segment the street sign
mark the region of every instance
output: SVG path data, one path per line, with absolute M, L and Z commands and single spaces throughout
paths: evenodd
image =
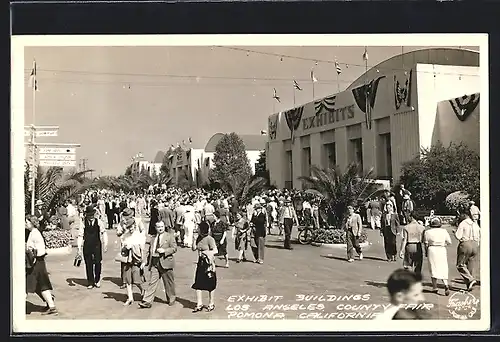
M 40 160 L 66 160 L 75 161 L 76 159 L 76 155 L 74 154 L 40 154 L 39 157 Z
M 42 154 L 75 154 L 76 152 L 76 148 L 56 147 L 40 147 L 39 149 L 39 153 Z
M 49 166 L 66 167 L 72 167 L 76 166 L 76 161 L 64 160 L 40 160 L 39 165 L 42 166 L 51 167 Z
M 36 131 L 36 136 L 39 137 L 54 137 L 58 136 L 58 131 L 52 130 L 50 131 Z

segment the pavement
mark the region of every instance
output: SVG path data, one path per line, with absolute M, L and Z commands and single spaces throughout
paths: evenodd
M 43 303 L 39 297 L 30 293 L 26 302 L 26 319 L 188 319 L 279 318 L 292 319 L 309 318 L 340 319 L 345 318 L 370 319 L 384 310 L 382 306 L 390 302 L 385 285 L 388 277 L 393 270 L 402 267 L 401 259 L 394 263 L 386 262 L 382 239 L 377 231 L 367 230 L 369 245 L 364 252 L 364 259 L 349 264 L 346 260 L 345 249 L 293 244 L 294 250 L 284 250 L 281 236 L 272 235 L 267 237 L 264 264 L 260 265 L 252 262 L 235 263 L 236 254 L 233 241 L 229 240 L 230 268 L 223 268 L 224 260 L 217 260 L 218 287 L 215 292 L 215 311 L 191 313 L 196 304 L 196 293 L 191 288 L 194 278 L 197 254 L 189 249 L 180 248 L 176 254 L 175 276 L 177 296 L 177 303 L 172 306 L 166 305 L 163 284 L 159 286 L 152 309 L 140 309 L 137 305 L 140 299 L 139 290 L 134 289 L 136 303 L 126 307 L 122 306 L 126 299 L 126 289 L 120 289 L 120 265 L 113 260 L 119 249 L 119 242 L 113 230 L 108 231 L 109 237 L 108 252 L 104 254 L 101 288 L 86 289 L 85 266 L 73 267 L 74 253 L 67 255 L 55 255 L 47 258 L 47 266 L 54 289 L 59 315 L 42 316 Z M 452 314 L 447 307 L 449 300 L 456 292 L 466 288 L 455 267 L 457 242 L 448 248 L 448 258 L 450 274 L 451 297 L 445 297 L 441 286 L 439 294 L 428 293 L 431 283 L 426 259 L 423 270 L 426 302 L 433 305 L 432 314 L 435 319 L 450 319 Z M 479 300 L 479 285 L 470 293 Z M 204 302 L 208 305 L 208 295 L 204 293 Z M 246 257 L 254 260 L 249 249 Z M 480 318 L 479 310 L 472 318 Z M 448 227 L 451 236 L 453 227 Z

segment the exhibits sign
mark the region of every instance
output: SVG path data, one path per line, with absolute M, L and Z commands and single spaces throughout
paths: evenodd
M 337 122 L 343 121 L 354 118 L 354 105 L 350 105 L 345 107 L 337 109 L 328 110 L 322 113 L 318 113 L 314 116 L 309 117 L 302 119 L 302 126 L 304 131 L 309 130 L 316 127 L 319 127 Z

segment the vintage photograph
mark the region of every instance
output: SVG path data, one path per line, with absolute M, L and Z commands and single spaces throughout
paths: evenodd
M 402 331 L 485 330 L 489 328 L 489 219 L 487 35 L 454 35 L 298 36 L 139 36 L 129 37 L 12 37 L 12 136 L 13 325 L 16 332 L 153 331 Z M 24 220 L 25 265 L 22 269 L 21 216 Z

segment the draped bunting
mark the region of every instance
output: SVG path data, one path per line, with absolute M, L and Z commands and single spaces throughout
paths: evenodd
M 379 76 L 378 78 L 374 79 L 367 84 L 356 88 L 352 90 L 353 95 L 356 103 L 358 107 L 365 115 L 366 127 L 371 130 L 371 112 L 374 107 L 378 85 L 381 79 L 386 77 L 384 76 Z
M 315 114 L 318 115 L 322 113 L 324 111 L 331 112 L 335 111 L 335 107 L 336 97 L 334 94 L 333 96 L 327 97 L 323 99 L 316 101 L 315 102 Z
M 448 100 L 455 114 L 459 120 L 463 122 L 469 117 L 476 108 L 479 103 L 480 98 L 479 94 L 474 94 L 470 95 L 465 95 L 461 97 L 452 100 Z
M 276 139 L 277 132 L 278 114 L 276 114 L 270 117 L 269 116 L 268 125 L 268 130 L 269 138 L 272 140 Z
M 291 132 L 291 137 L 293 143 L 294 140 L 294 131 L 298 129 L 302 116 L 304 108 L 302 105 L 301 107 L 295 108 L 285 112 L 285 118 L 288 126 Z
M 397 79 L 396 75 L 394 75 L 394 89 L 395 107 L 398 111 L 403 103 L 408 107 L 411 107 L 411 98 L 412 76 L 412 70 L 410 70 L 409 74 L 403 86 Z

